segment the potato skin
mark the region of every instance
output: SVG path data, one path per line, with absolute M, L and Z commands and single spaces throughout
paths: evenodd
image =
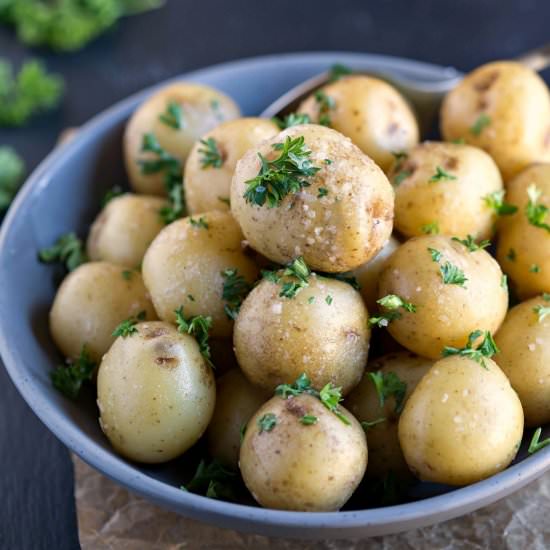
M 215 383 L 211 368 L 206 364 L 193 337 L 180 333 L 170 324 L 157 321 L 136 324 L 137 332 L 124 338 L 119 337 L 102 360 L 98 375 L 98 405 L 100 412 L 100 426 L 117 452 L 132 460 L 148 463 L 159 463 L 168 461 L 182 454 L 198 440 L 206 428 L 213 413 L 216 393 Z
M 435 362 L 432 360 L 419 357 L 409 352 L 398 352 L 383 356 L 370 363 L 360 383 L 347 397 L 344 404 L 352 413 L 359 422 L 367 421 L 371 422 L 381 418 L 385 418 L 384 422 L 371 427 L 366 432 L 369 451 L 369 461 L 366 476 L 372 478 L 382 478 L 390 472 L 399 479 L 407 479 L 411 477 L 411 473 L 406 463 L 399 443 L 397 430 L 400 413 L 396 411 L 396 403 L 393 397 L 387 399 L 382 408 L 373 382 L 369 376 L 368 372 L 394 373 L 408 386 L 403 403 L 405 403 L 421 379 Z
M 222 123 L 203 136 L 202 140 L 214 139 L 217 147 L 222 157 L 223 163 L 220 168 L 210 166 L 204 167 L 202 163 L 205 145 L 199 141 L 195 143 L 187 159 L 185 166 L 185 177 L 184 181 L 186 204 L 189 214 L 193 214 L 213 210 L 229 210 L 229 203 L 231 180 L 238 162 L 248 149 L 256 146 L 264 140 L 276 135 L 280 130 L 275 123 L 267 119 L 250 117 L 233 120 Z
M 258 410 L 248 424 L 240 453 L 239 465 L 245 484 L 259 503 L 266 508 L 301 511 L 336 511 L 345 504 L 362 479 L 367 463 L 367 445 L 363 430 L 355 418 L 343 408 L 341 412 L 349 419 L 350 425 L 345 424 L 316 398 L 309 395 L 303 394 L 286 400 L 280 397 L 274 397 Z M 271 431 L 260 431 L 258 421 L 267 413 L 275 414 L 277 423 Z M 318 420 L 314 425 L 304 425 L 299 420 L 306 414 L 316 416 Z
M 485 359 L 486 369 L 468 357 L 452 356 L 436 362 L 420 382 L 408 400 L 400 419 L 398 429 L 399 440 L 406 460 L 411 469 L 421 480 L 456 485 L 466 485 L 489 477 L 506 468 L 514 458 L 519 448 L 523 432 L 523 413 L 519 399 L 504 374 L 493 360 Z
M 494 358 L 496 362 L 510 381 L 511 385 L 517 393 L 522 404 L 525 416 L 526 426 L 539 426 L 550 422 L 550 350 L 547 344 L 550 340 L 550 318 L 543 318 L 540 322 L 534 308 L 538 306 L 549 307 L 550 303 L 539 296 L 522 303 L 510 309 L 501 327 L 495 336 L 495 340 L 500 351 Z
M 509 183 L 506 196 L 507 202 L 517 206 L 518 210 L 514 215 L 501 218 L 499 226 L 499 237 L 497 251 L 497 259 L 509 277 L 514 290 L 521 299 L 529 298 L 543 292 L 550 292 L 550 232 L 530 224 L 525 214 L 525 209 L 528 202 L 527 188 L 534 183 L 541 194 L 538 203 L 550 207 L 550 164 L 536 164 L 527 168 Z M 546 223 L 550 223 L 550 217 L 547 215 Z M 538 266 L 538 270 L 533 266 Z
M 312 269 L 328 272 L 341 272 L 353 269 L 366 262 L 382 248 L 391 234 L 393 214 L 393 191 L 384 173 L 346 137 L 326 127 L 309 124 L 291 127 L 247 152 L 238 163 L 231 185 L 231 209 L 251 247 L 278 264 L 284 264 L 301 255 Z M 259 153 L 271 159 L 279 155 L 271 145 L 284 142 L 287 137 L 296 138 L 303 135 L 306 146 L 312 151 L 310 159 L 321 170 L 307 180 L 311 183 L 297 194 L 288 194 L 277 207 L 260 206 L 246 202 L 244 195 L 248 188 L 247 181 L 257 176 L 260 169 Z M 328 190 L 327 195 L 319 198 L 319 187 Z M 325 159 L 333 162 L 326 164 Z
M 251 284 L 259 273 L 256 264 L 244 254 L 241 244 L 243 235 L 229 212 L 213 211 L 192 218 L 197 222 L 202 218 L 208 227 L 193 225 L 190 218 L 185 218 L 172 223 L 160 232 L 147 251 L 143 263 L 143 276 L 145 284 L 149 291 L 159 318 L 168 322 L 175 322 L 175 310 L 183 306 L 185 316 L 203 315 L 212 317 L 212 336 L 219 338 L 231 337 L 232 322 L 225 313 L 224 308 L 225 303 L 222 298 L 224 279 L 221 272 L 228 268 L 235 268 Z
M 238 368 L 233 368 L 217 379 L 216 402 L 214 413 L 206 433 L 209 455 L 217 460 L 227 467 L 237 470 L 240 448 L 241 430 L 245 428 L 249 420 L 260 407 L 266 402 L 271 395 L 260 391 L 250 383 Z
M 502 189 L 502 179 L 497 166 L 490 156 L 482 150 L 472 146 L 438 142 L 425 142 L 409 150 L 407 159 L 403 162 L 396 162 L 389 175 L 390 181 L 394 181 L 395 197 L 395 228 L 406 237 L 420 236 L 426 232 L 423 227 L 432 223 L 437 223 L 439 233 L 463 238 L 470 234 L 477 239 L 483 239 L 491 237 L 497 214 L 486 204 L 484 197 Z M 429 181 L 436 175 L 438 168 L 457 179 L 437 181 Z M 401 174 L 411 173 L 398 183 Z
M 403 96 L 391 85 L 379 79 L 362 75 L 351 75 L 326 86 L 321 89 L 334 103 L 334 108 L 328 111 L 331 127 L 348 137 L 366 154 L 374 160 L 384 171 L 388 170 L 394 158 L 392 153 L 408 150 L 419 142 L 419 129 L 415 116 Z M 297 108 L 299 113 L 308 114 L 313 122 L 319 123 L 320 118 L 320 102 L 316 100 L 314 93 Z
M 436 359 L 440 357 L 444 346 L 462 347 L 467 344 L 468 335 L 475 330 L 487 330 L 494 334 L 505 317 L 508 304 L 508 294 L 499 265 L 484 249 L 471 252 L 463 245 L 444 236 L 431 235 L 411 239 L 400 246 L 387 261 L 379 279 L 379 298 L 394 293 L 417 307 L 416 313 L 402 312 L 402 317 L 391 322 L 388 327 L 390 334 L 403 346 L 421 356 Z M 447 261 L 461 269 L 467 278 L 465 287 L 454 284 L 444 284 L 440 269 Z M 443 254 L 439 263 L 432 260 L 429 247 Z
M 112 199 L 99 213 L 91 227 L 87 242 L 87 253 L 92 261 L 105 261 L 126 266 L 138 267 L 141 263 L 146 250 L 156 236 L 164 226 L 159 213 L 162 207 L 166 205 L 166 201 L 158 197 L 138 195 L 128 193 Z
M 344 395 L 360 381 L 368 353 L 370 334 L 367 324 L 368 313 L 359 293 L 346 283 L 312 274 L 309 278 L 309 286 L 298 292 L 294 298 L 280 297 L 281 285 L 264 279 L 255 287 L 244 301 L 234 326 L 234 345 L 238 362 L 246 377 L 255 385 L 267 391 L 273 391 L 278 384 L 293 383 L 303 372 L 307 374 L 315 388 L 320 389 L 329 382 L 341 388 Z M 331 305 L 326 301 L 329 295 L 332 299 Z
M 50 311 L 50 330 L 55 343 L 66 358 L 78 358 L 84 344 L 92 360 L 97 361 L 105 354 L 115 339 L 111 334 L 121 322 L 144 311 L 147 320 L 155 320 L 157 316 L 139 272 L 133 271 L 128 279 L 122 275 L 125 267 L 104 262 L 90 262 L 82 265 L 68 275 L 59 288 Z
M 505 182 L 507 181 L 533 162 L 550 160 L 550 96 L 546 85 L 537 73 L 519 63 L 508 61 L 498 61 L 481 66 L 470 73 L 445 97 L 441 111 L 441 131 L 446 141 L 462 138 L 468 143 L 481 148 L 491 155 L 499 167 Z M 489 123 L 477 134 L 471 130 L 482 115 L 489 116 Z
M 183 165 L 193 145 L 200 137 L 220 123 L 240 116 L 240 110 L 232 99 L 211 87 L 188 82 L 179 82 L 162 88 L 149 97 L 132 115 L 126 127 L 124 135 L 124 155 L 126 168 L 131 185 L 136 192 L 162 196 L 166 194 L 164 179 L 164 173 L 144 174 L 138 161 L 155 158 L 148 153 L 142 153 L 143 136 L 148 133 L 154 134 L 162 148 L 180 161 Z M 175 103 L 182 108 L 183 127 L 179 129 L 171 127 L 159 119 L 170 103 Z

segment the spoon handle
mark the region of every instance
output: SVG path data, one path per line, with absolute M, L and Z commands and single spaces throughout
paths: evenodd
M 516 58 L 516 60 L 520 63 L 537 72 L 541 71 L 550 66 L 550 43 L 527 52 Z

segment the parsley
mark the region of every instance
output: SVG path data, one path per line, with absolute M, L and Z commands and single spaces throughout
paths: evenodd
M 341 79 L 342 77 L 347 76 L 353 73 L 352 69 L 340 63 L 336 63 L 331 66 L 329 70 L 329 82 L 335 82 Z
M 538 318 L 538 322 L 542 322 L 546 317 L 550 315 L 550 307 L 542 305 L 538 305 L 533 308 L 533 311 L 537 314 Z
M 333 301 L 333 297 L 331 295 L 327 295 L 325 299 L 325 301 L 329 306 L 332 305 Z
M 435 222 L 428 223 L 421 226 L 421 231 L 422 233 L 430 235 L 439 234 L 440 231 L 438 222 L 434 221 Z
M 517 212 L 518 208 L 515 206 L 504 201 L 505 190 L 498 190 L 483 197 L 483 199 L 488 207 L 492 208 L 498 216 L 506 216 L 511 215 Z
M 500 351 L 495 342 L 489 330 L 487 331 L 476 330 L 469 335 L 467 345 L 463 348 L 458 348 L 445 346 L 442 353 L 443 357 L 457 355 L 470 358 L 479 363 L 482 367 L 487 368 L 484 359 L 491 357 Z M 473 347 L 476 340 L 483 336 L 482 342 L 475 348 Z
M 528 454 L 533 454 L 537 452 L 546 446 L 550 445 L 550 438 L 547 438 L 542 441 L 540 439 L 542 432 L 542 428 L 538 427 L 535 431 L 531 440 L 528 450 Z
M 272 121 L 282 130 L 298 125 L 306 124 L 310 124 L 312 122 L 308 114 L 291 113 L 286 115 L 284 119 L 281 119 L 277 117 L 272 118 Z
M 84 244 L 75 234 L 71 232 L 60 237 L 53 246 L 43 249 L 39 252 L 39 260 L 44 263 L 63 263 L 68 271 L 72 271 L 82 264 L 88 261 L 87 255 L 84 251 Z
M 474 237 L 468 234 L 466 239 L 461 239 L 457 237 L 452 237 L 452 240 L 460 243 L 466 247 L 470 252 L 474 252 L 489 247 L 492 243 L 488 240 L 482 240 L 478 245 L 475 241 Z
M 309 268 L 302 257 L 298 257 L 285 268 L 280 275 L 276 272 L 266 270 L 262 271 L 262 276 L 275 284 L 279 284 L 282 277 L 287 277 L 291 280 L 284 281 L 282 285 L 279 297 L 294 298 L 298 292 L 310 285 L 309 284 L 309 277 L 311 273 Z
M 343 423 L 347 425 L 352 425 L 348 418 L 339 411 L 339 404 L 343 398 L 341 392 L 341 388 L 332 386 L 332 384 L 328 383 L 320 390 L 319 394 L 319 398 L 324 406 L 329 410 L 335 414 Z
M 305 179 L 316 174 L 321 169 L 312 165 L 310 158 L 311 152 L 305 145 L 304 136 L 299 136 L 293 139 L 288 135 L 285 142 L 273 144 L 273 149 L 280 152 L 279 156 L 273 160 L 268 160 L 260 154 L 261 166 L 259 174 L 254 178 L 246 181 L 248 188 L 244 194 L 245 201 L 261 206 L 267 202 L 269 208 L 278 206 L 288 193 L 296 193 L 311 184 Z
M 529 223 L 536 227 L 544 229 L 550 233 L 550 225 L 544 221 L 548 212 L 548 207 L 542 204 L 539 204 L 538 201 L 542 193 L 536 186 L 535 184 L 531 184 L 527 190 L 528 198 L 528 202 L 525 209 L 525 213 Z
M 532 264 L 529 268 L 529 272 L 534 273 L 539 273 L 540 271 L 540 266 L 537 264 Z
M 301 424 L 306 425 L 313 425 L 317 423 L 319 418 L 313 415 L 307 414 L 303 416 L 300 419 Z
M 397 173 L 394 177 L 392 181 L 395 186 L 399 186 L 405 179 L 412 175 L 413 172 L 409 170 L 401 170 L 401 171 Z
M 456 144 L 462 145 L 466 143 L 464 138 L 462 137 L 451 140 L 451 143 Z
M 25 170 L 25 166 L 23 161 L 11 147 L 0 147 L 0 213 L 8 208 L 15 196 L 20 186 Z
M 370 317 L 368 323 L 370 327 L 375 326 L 381 327 L 386 327 L 393 321 L 401 318 L 402 314 L 396 310 L 402 308 L 409 312 L 414 313 L 416 312 L 416 306 L 413 304 L 404 300 L 400 297 L 396 295 L 390 294 L 378 300 L 376 302 L 389 311 L 386 312 L 379 316 Z
M 205 218 L 202 215 L 198 220 L 194 219 L 191 215 L 191 217 L 189 217 L 189 221 L 190 225 L 196 228 L 202 228 L 207 229 L 210 227 L 209 226 Z
M 442 253 L 436 249 L 428 247 L 427 249 L 430 253 L 433 262 L 439 262 L 442 256 Z
M 235 320 L 239 312 L 241 304 L 248 293 L 251 289 L 251 286 L 242 275 L 238 275 L 237 269 L 232 269 L 228 268 L 221 273 L 224 280 L 222 294 L 222 298 L 226 303 L 224 306 L 224 310 L 228 318 Z
M 217 197 L 219 201 L 227 205 L 228 206 L 230 206 L 230 201 L 229 197 L 223 197 L 219 196 Z
M 321 198 L 327 196 L 328 194 L 328 189 L 324 188 L 325 187 L 321 187 L 318 189 L 318 193 L 317 198 Z
M 383 407 L 387 398 L 394 397 L 395 403 L 395 411 L 398 415 L 402 410 L 407 389 L 407 384 L 400 379 L 398 375 L 392 372 L 385 373 L 379 372 L 369 372 L 368 375 L 375 387 L 379 400 L 380 407 Z
M 132 270 L 124 270 L 121 272 L 122 278 L 128 281 L 131 280 L 133 274 Z
M 55 108 L 59 103 L 62 97 L 64 89 L 64 82 L 60 76 L 48 74 L 40 62 L 33 60 L 24 63 L 17 74 L 13 72 L 12 65 L 7 61 L 0 59 L 0 126 L 9 127 L 16 127 L 23 126 L 29 119 L 35 115 Z M 0 20 L 2 13 L 2 3 L 0 3 Z
M 175 312 L 177 328 L 179 332 L 189 334 L 195 338 L 199 346 L 200 352 L 209 364 L 212 365 L 209 341 L 209 333 L 212 323 L 212 318 L 208 316 L 199 315 L 188 318 L 184 317 L 183 306 L 180 306 Z
M 485 128 L 491 124 L 491 119 L 487 114 L 481 113 L 474 123 L 469 129 L 470 133 L 476 136 L 479 136 Z
M 330 97 L 322 90 L 315 91 L 314 97 L 319 107 L 319 124 L 325 126 L 331 126 L 330 111 L 334 109 L 336 105 L 334 99 Z
M 209 463 L 201 460 L 193 477 L 186 485 L 180 487 L 182 490 L 204 495 L 210 498 L 229 500 L 236 500 L 238 489 L 238 475 L 234 472 L 224 467 L 221 463 L 214 459 Z
M 107 190 L 103 197 L 101 201 L 101 207 L 104 208 L 109 202 L 115 198 L 124 194 L 123 190 L 120 186 L 116 185 Z
M 315 296 L 310 296 L 307 301 L 308 301 L 309 305 L 310 304 L 314 303 L 315 299 Z
M 240 444 L 242 445 L 245 435 L 246 435 L 247 425 L 246 423 L 243 423 L 240 427 L 239 433 L 240 437 Z
M 508 290 L 508 284 L 507 275 L 503 274 L 501 277 L 500 285 L 503 289 Z
M 277 423 L 277 416 L 273 413 L 266 413 L 260 418 L 258 420 L 259 433 L 267 432 L 271 432 L 275 427 Z
M 141 310 L 135 317 L 131 317 L 125 320 L 118 325 L 112 333 L 112 336 L 125 338 L 134 334 L 138 332 L 136 326 L 139 322 L 144 320 L 146 316 L 146 312 Z
M 511 248 L 510 248 L 506 256 L 506 259 L 510 261 L 515 261 L 517 256 L 516 257 L 516 253 L 515 249 Z
M 360 423 L 363 428 L 365 432 L 367 432 L 371 429 L 377 425 L 382 423 L 386 421 L 386 418 L 382 417 L 372 421 L 364 421 L 360 422 Z
M 175 102 L 169 102 L 164 113 L 159 116 L 159 120 L 168 126 L 174 129 L 178 130 L 184 128 L 183 113 L 182 106 Z
M 323 160 L 324 164 L 329 165 L 333 164 L 333 161 L 330 159 L 326 158 Z
M 195 302 L 195 299 L 193 295 L 189 294 L 188 293 L 187 297 L 190 301 Z
M 159 213 L 165 224 L 169 224 L 178 219 L 183 217 L 185 213 L 185 203 L 183 182 L 174 185 L 167 190 L 169 205 L 161 208 Z
M 199 141 L 205 147 L 198 149 L 198 152 L 202 157 L 200 161 L 203 169 L 211 168 L 220 169 L 224 163 L 224 159 L 218 147 L 218 145 L 215 139 L 211 137 Z
M 441 265 L 440 266 L 440 270 L 442 278 L 444 284 L 451 284 L 460 286 L 464 287 L 465 284 L 468 280 L 463 271 L 455 265 L 448 261 Z
M 457 177 L 445 171 L 441 166 L 437 166 L 436 168 L 436 172 L 433 176 L 432 175 L 428 181 L 431 183 L 444 181 L 455 180 L 457 179 Z
M 397 311 L 389 311 L 379 316 L 375 316 L 369 317 L 368 323 L 369 327 L 378 326 L 376 327 L 382 328 L 386 327 L 393 321 L 401 318 L 401 313 Z
M 67 366 L 58 366 L 49 374 L 54 387 L 63 394 L 71 399 L 76 399 L 84 382 L 92 380 L 96 365 L 91 359 L 85 345 L 84 345 L 78 358 L 73 361 L 68 361 Z

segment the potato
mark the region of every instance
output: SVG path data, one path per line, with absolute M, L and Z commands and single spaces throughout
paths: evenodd
M 279 133 L 279 128 L 275 123 L 267 119 L 250 117 L 233 120 L 221 124 L 203 136 L 192 148 L 185 165 L 185 177 L 184 184 L 187 209 L 190 214 L 194 214 L 211 210 L 229 210 L 229 203 L 231 180 L 238 160 L 251 148 L 256 146 L 264 140 Z M 212 156 L 206 156 L 209 151 Z
M 273 261 L 284 264 L 301 255 L 313 269 L 329 272 L 343 272 L 356 268 L 376 255 L 391 235 L 393 212 L 393 191 L 384 173 L 349 140 L 334 130 L 311 124 L 291 127 L 247 152 L 237 165 L 231 188 L 231 209 L 247 240 L 253 248 Z M 278 205 L 270 207 L 268 203 L 261 205 L 249 201 L 245 193 L 255 189 L 249 182 L 261 172 L 259 154 L 273 161 L 283 154 L 273 148 L 276 144 L 285 143 L 287 139 L 295 140 L 304 137 L 306 150 L 311 150 L 310 161 L 320 170 L 314 175 L 300 177 L 308 184 L 299 191 L 287 193 Z
M 158 155 L 142 151 L 144 135 L 153 134 L 162 149 L 178 163 L 183 165 L 194 143 L 207 132 L 222 122 L 239 117 L 241 112 L 233 100 L 219 91 L 208 86 L 187 82 L 179 82 L 161 88 L 145 101 L 132 115 L 127 125 L 124 135 L 124 153 L 126 169 L 132 187 L 136 192 L 162 196 L 166 194 L 165 180 L 166 171 L 162 169 L 146 174 L 139 162 L 146 160 L 158 160 Z
M 492 235 L 497 214 L 487 205 L 485 197 L 502 189 L 502 179 L 495 163 L 487 153 L 472 146 L 438 142 L 424 142 L 409 151 L 406 159 L 397 161 L 389 175 L 390 181 L 394 181 L 395 195 L 395 229 L 407 238 L 431 232 L 465 238 L 469 234 L 478 239 L 485 239 Z
M 306 288 L 301 289 L 293 298 L 281 297 L 282 287 L 285 283 L 291 284 L 297 280 L 292 276 L 285 277 L 278 283 L 265 279 L 256 286 L 244 301 L 234 326 L 234 345 L 238 362 L 245 375 L 254 385 L 272 392 L 278 384 L 293 382 L 304 371 L 310 378 L 314 387 L 319 388 L 330 382 L 339 387 L 345 395 L 359 382 L 367 359 L 370 335 L 367 323 L 368 313 L 359 293 L 347 283 L 311 274 Z
M 386 355 L 370 363 L 367 367 L 367 371 L 359 384 L 346 398 L 345 405 L 358 421 L 372 423 L 366 430 L 369 453 L 369 460 L 366 475 L 371 478 L 382 478 L 391 473 L 399 479 L 406 479 L 412 476 L 403 456 L 399 443 L 397 429 L 399 418 L 402 408 L 423 376 L 428 372 L 435 361 L 419 357 L 409 352 L 399 352 Z M 402 394 L 398 391 L 385 398 L 383 407 L 380 403 L 380 397 L 369 373 L 377 373 L 383 377 L 386 383 L 385 388 L 393 388 L 391 382 L 397 377 L 397 382 L 402 382 L 405 386 Z
M 512 386 L 517 393 L 522 404 L 527 426 L 538 426 L 550 422 L 550 350 L 547 344 L 550 340 L 550 318 L 546 317 L 550 309 L 550 299 L 548 295 L 540 296 L 519 304 L 510 310 L 495 337 L 496 344 L 500 348 L 500 352 L 495 356 L 495 360 L 509 380 Z
M 87 242 L 87 253 L 91 260 L 96 261 L 104 260 L 116 264 L 135 267 L 140 266 L 146 250 L 156 236 L 164 226 L 158 211 L 167 204 L 163 199 L 151 196 L 136 195 L 128 193 L 112 199 L 103 209 L 96 218 L 91 227 Z
M 213 414 L 216 392 L 215 383 L 211 368 L 205 363 L 196 340 L 187 334 L 182 334 L 170 324 L 158 321 L 135 324 L 136 333 L 124 337 L 119 337 L 102 360 L 98 375 L 98 403 L 101 428 L 117 452 L 132 460 L 148 463 L 159 463 L 168 461 L 182 454 L 198 440 L 206 428 Z
M 394 295 L 416 307 L 416 312 L 409 312 L 403 307 L 397 307 L 390 311 L 386 308 L 382 308 L 388 315 L 397 314 L 401 317 L 389 322 L 388 331 L 403 346 L 421 356 L 436 359 L 440 357 L 444 346 L 462 347 L 466 344 L 469 334 L 476 330 L 496 332 L 506 313 L 508 302 L 508 291 L 498 263 L 484 250 L 469 251 L 467 246 L 448 237 L 433 235 L 413 238 L 400 246 L 387 260 L 379 280 L 379 298 Z
M 85 344 L 91 360 L 98 361 L 105 354 L 115 339 L 112 333 L 121 322 L 140 313 L 145 311 L 145 319 L 154 321 L 157 317 L 139 271 L 131 271 L 129 276 L 125 274 L 129 269 L 105 262 L 91 262 L 82 265 L 68 275 L 59 288 L 50 311 L 50 331 L 57 346 L 66 358 L 77 358 Z
M 530 201 L 536 210 L 536 205 L 550 207 L 550 164 L 537 164 L 529 167 L 510 182 L 506 197 L 507 202 L 517 206 L 518 210 L 514 215 L 501 218 L 499 226 L 499 236 L 497 252 L 497 257 L 503 269 L 510 278 L 513 288 L 518 296 L 522 299 L 528 298 L 544 292 L 550 292 L 550 225 L 546 229 L 543 224 L 550 224 L 550 216 L 543 214 L 542 227 L 538 227 L 530 222 L 525 210 Z M 529 198 L 528 188 L 533 196 L 534 201 Z M 539 191 L 541 196 L 536 198 Z
M 370 157 L 386 172 L 394 158 L 392 153 L 407 150 L 419 142 L 419 131 L 416 119 L 409 105 L 397 90 L 389 84 L 377 78 L 361 75 L 352 75 L 325 86 L 307 98 L 298 108 L 298 112 L 309 115 L 313 122 L 326 124 L 348 137 L 365 153 Z
M 222 272 L 227 269 L 237 269 L 237 274 L 251 284 L 259 273 L 256 264 L 244 254 L 241 244 L 243 234 L 229 212 L 213 211 L 196 217 L 185 218 L 172 223 L 161 231 L 148 249 L 143 262 L 143 275 L 145 284 L 150 293 L 159 318 L 168 322 L 175 322 L 175 311 L 182 305 L 186 317 L 201 315 L 210 316 L 213 322 L 211 335 L 217 338 L 230 337 L 233 323 L 224 310 L 223 290 L 225 279 Z
M 441 111 L 441 131 L 445 140 L 449 141 L 462 138 L 468 143 L 483 149 L 492 156 L 502 173 L 504 180 L 507 181 L 533 162 L 550 160 L 550 97 L 546 84 L 534 71 L 517 62 L 499 61 L 481 66 L 466 76 L 444 99 Z
M 377 308 L 376 300 L 378 299 L 378 282 L 380 273 L 382 270 L 388 257 L 399 247 L 400 243 L 396 238 L 391 237 L 378 254 L 370 260 L 353 271 L 351 275 L 355 277 L 360 287 L 360 292 L 366 304 L 369 311 L 375 311 Z
M 335 511 L 342 507 L 349 498 L 362 479 L 367 463 L 367 446 L 363 430 L 357 421 L 349 412 L 342 408 L 340 412 L 348 418 L 349 426 L 341 420 L 315 397 L 305 394 L 290 398 L 274 397 L 258 410 L 248 424 L 240 453 L 239 465 L 245 484 L 259 503 L 264 507 L 287 510 L 304 511 Z M 308 414 L 313 424 L 304 424 L 302 419 Z
M 421 480 L 456 485 L 466 485 L 487 478 L 506 468 L 514 458 L 519 448 L 523 432 L 523 413 L 519 399 L 504 374 L 493 360 L 484 358 L 485 368 L 472 359 L 459 356 L 451 356 L 436 362 L 422 379 L 407 401 L 398 425 L 398 435 L 402 450 L 409 467 Z
M 249 382 L 238 368 L 233 368 L 217 379 L 216 403 L 213 416 L 206 433 L 209 455 L 227 467 L 237 471 L 242 433 L 253 414 L 268 400 L 269 395 L 260 391 Z

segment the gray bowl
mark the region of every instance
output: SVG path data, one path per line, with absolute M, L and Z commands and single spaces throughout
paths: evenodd
M 48 334 L 47 313 L 56 289 L 56 276 L 51 267 L 37 263 L 37 250 L 52 243 L 61 234 L 74 229 L 83 235 L 99 207 L 100 198 L 108 188 L 126 179 L 122 163 L 121 139 L 124 125 L 131 112 L 156 88 L 151 88 L 115 105 L 86 124 L 73 141 L 60 147 L 47 157 L 29 178 L 6 217 L 0 235 L 0 350 L 8 372 L 21 394 L 37 415 L 56 436 L 85 461 L 114 480 L 146 498 L 186 516 L 220 526 L 268 535 L 307 538 L 348 538 L 388 534 L 449 519 L 493 502 L 515 491 L 540 475 L 550 467 L 550 447 L 528 458 L 524 447 L 516 463 L 505 471 L 485 481 L 462 489 L 434 488 L 436 496 L 392 507 L 331 513 L 284 512 L 214 500 L 181 491 L 178 487 L 189 475 L 191 464 L 188 457 L 157 467 L 132 464 L 116 455 L 99 429 L 93 392 L 85 393 L 78 403 L 70 402 L 51 387 L 48 372 L 60 359 Z M 235 98 L 247 115 L 256 114 L 292 86 L 338 62 L 363 70 L 394 72 L 420 78 L 432 78 L 442 75 L 447 69 L 423 63 L 380 56 L 334 52 L 272 56 L 234 62 L 187 74 L 185 78 L 217 87 Z

